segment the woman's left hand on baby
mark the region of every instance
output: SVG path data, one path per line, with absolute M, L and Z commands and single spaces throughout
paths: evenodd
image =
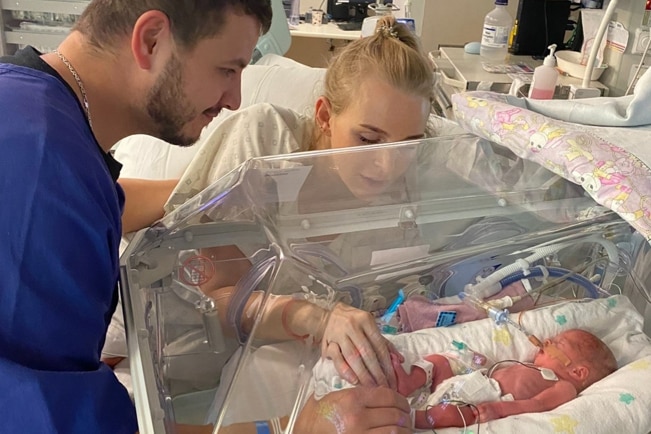
M 344 304 L 339 302 L 331 312 L 324 333 L 321 344 L 322 356 L 332 359 L 339 374 L 347 381 L 352 384 L 360 384 L 366 386 L 384 386 L 396 389 L 396 380 L 390 354 L 395 352 L 401 359 L 402 357 L 388 340 L 382 336 L 376 324 L 374 317 L 369 313 Z

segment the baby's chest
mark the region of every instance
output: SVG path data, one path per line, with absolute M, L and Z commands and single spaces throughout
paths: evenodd
M 510 393 L 516 400 L 527 399 L 534 397 L 542 391 L 554 385 L 558 380 L 552 371 L 546 372 L 542 372 L 537 369 L 522 366 L 494 371 L 493 377 L 500 385 L 503 395 Z

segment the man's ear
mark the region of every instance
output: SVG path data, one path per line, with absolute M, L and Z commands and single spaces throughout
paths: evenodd
M 169 18 L 163 12 L 156 10 L 149 10 L 141 15 L 137 20 L 134 26 L 131 37 L 131 48 L 135 61 L 140 68 L 147 70 L 152 69 L 156 64 L 157 57 L 164 56 L 166 64 L 167 54 L 171 49 L 171 32 Z
M 329 137 L 331 134 L 330 122 L 331 120 L 331 108 L 329 100 L 324 96 L 320 96 L 316 102 L 315 113 L 317 124 L 323 133 L 325 135 Z

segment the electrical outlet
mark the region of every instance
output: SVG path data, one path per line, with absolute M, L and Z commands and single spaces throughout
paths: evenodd
M 632 48 L 632 54 L 643 54 L 649 42 L 650 34 L 649 29 L 637 28 L 635 33 L 635 37 L 634 42 Z

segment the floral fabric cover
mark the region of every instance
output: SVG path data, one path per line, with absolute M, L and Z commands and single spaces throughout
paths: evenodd
M 519 157 L 536 162 L 551 171 L 581 186 L 598 203 L 616 212 L 651 242 L 651 154 L 651 130 L 647 127 L 599 127 L 574 124 L 554 119 L 529 110 L 508 104 L 505 95 L 489 92 L 465 92 L 452 97 L 454 114 L 459 125 L 468 131 L 483 138 L 507 147 Z

